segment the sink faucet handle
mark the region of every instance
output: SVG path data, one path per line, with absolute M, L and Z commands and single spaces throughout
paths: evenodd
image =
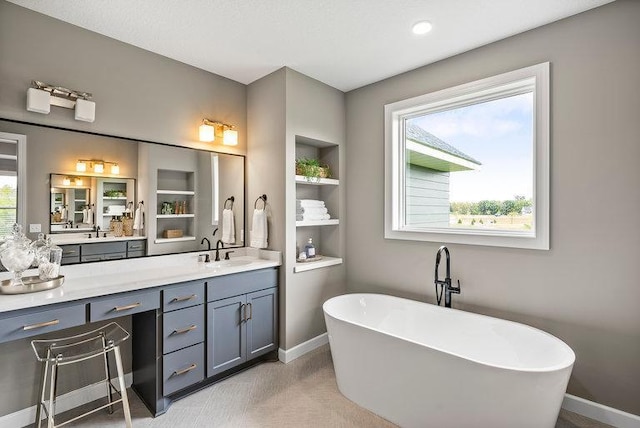
M 207 252 L 206 254 L 199 254 L 198 256 L 198 260 L 199 262 L 202 261 L 202 257 L 204 257 L 204 261 L 205 263 L 209 263 L 210 261 L 210 256 Z
M 227 251 L 225 254 L 224 260 L 230 260 L 229 254 L 235 252 L 233 251 Z

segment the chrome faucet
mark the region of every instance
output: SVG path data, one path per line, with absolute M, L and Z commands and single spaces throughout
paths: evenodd
M 214 261 L 220 261 L 220 257 L 219 252 L 221 248 L 224 249 L 224 243 L 219 239 L 216 243 L 215 253 L 215 257 Z
M 445 246 L 441 246 L 438 250 L 436 255 L 434 283 L 436 288 L 436 294 L 437 304 L 440 305 L 443 292 L 445 297 L 445 307 L 451 308 L 451 293 L 460 294 L 460 282 L 458 279 L 458 286 L 453 288 L 452 284 L 450 270 L 450 254 L 448 248 Z M 444 252 L 446 257 L 446 276 L 444 281 L 439 280 L 438 271 L 442 252 Z M 438 293 L 438 285 L 442 287 L 439 295 Z
M 211 249 L 211 245 L 210 240 L 206 237 L 205 237 L 201 240 L 201 244 L 199 245 L 203 245 L 206 240 L 207 243 L 207 251 L 210 251 Z

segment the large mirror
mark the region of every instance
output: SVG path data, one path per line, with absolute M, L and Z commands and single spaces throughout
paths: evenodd
M 56 241 L 62 243 L 84 243 L 92 231 L 92 243 L 101 242 L 95 239 L 97 228 L 100 239 L 113 237 L 112 219 L 120 220 L 140 214 L 139 222 L 130 239 L 146 240 L 146 255 L 155 255 L 204 250 L 222 240 L 225 248 L 244 246 L 245 224 L 245 156 L 218 153 L 198 148 L 179 147 L 29 124 L 0 120 L 0 132 L 26 136 L 26 184 L 23 189 L 18 189 L 18 197 L 26 195 L 25 231 L 33 230 L 32 240 L 39 225 L 43 232 L 52 234 Z M 86 171 L 77 171 L 77 163 L 84 160 Z M 100 173 L 94 168 L 101 160 L 106 167 Z M 124 233 L 118 239 L 127 240 L 128 234 Z M 118 165 L 115 171 L 108 165 Z

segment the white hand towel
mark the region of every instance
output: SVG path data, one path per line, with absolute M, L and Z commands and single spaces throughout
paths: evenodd
M 302 220 L 307 221 L 330 220 L 330 215 L 328 214 L 306 214 L 306 213 L 302 215 Z
M 222 213 L 222 242 L 226 244 L 235 244 L 235 233 L 234 214 L 231 209 L 224 209 Z
M 296 211 L 297 214 L 327 214 L 329 210 L 325 207 L 306 207 L 304 208 L 298 208 Z
M 61 215 L 62 221 L 66 221 L 67 219 L 67 209 L 63 207 L 61 210 Z
M 88 209 L 86 208 L 85 207 L 82 211 L 82 223 L 88 223 Z
M 268 237 L 267 224 L 267 217 L 266 213 L 264 209 L 254 209 L 251 234 L 250 246 L 256 248 L 267 248 L 268 244 L 267 237 Z
M 141 205 L 135 210 L 134 219 L 133 230 L 137 230 L 139 231 L 143 229 L 144 227 L 144 212 L 142 207 Z
M 89 224 L 93 224 L 93 212 L 91 208 L 88 208 L 87 211 L 87 221 L 84 221 L 84 222 Z

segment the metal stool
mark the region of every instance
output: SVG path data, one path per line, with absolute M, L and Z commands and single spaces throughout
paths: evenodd
M 126 390 L 119 346 L 123 341 L 129 338 L 129 333 L 116 323 L 112 322 L 98 329 L 75 336 L 57 339 L 43 340 L 33 340 L 31 343 L 38 361 L 44 362 L 40 388 L 40 396 L 36 414 L 36 426 L 40 428 L 42 408 L 48 417 L 48 428 L 59 427 L 105 408 L 109 409 L 109 413 L 113 413 L 113 404 L 122 402 L 126 426 L 130 428 L 132 426 L 129 406 Z M 108 403 L 64 422 L 58 426 L 54 424 L 55 409 L 58 373 L 59 366 L 81 362 L 99 356 L 104 357 L 105 379 L 98 382 L 106 382 Z M 111 383 L 108 354 L 111 350 L 114 354 L 118 378 L 119 390 Z M 49 387 L 48 410 L 45 401 L 46 386 L 49 368 L 51 370 Z M 121 397 L 117 400 L 113 400 L 113 392 L 119 393 Z

